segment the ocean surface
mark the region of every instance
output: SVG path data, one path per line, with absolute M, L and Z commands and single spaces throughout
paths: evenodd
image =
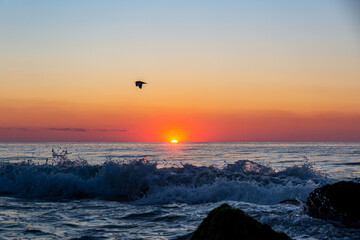
M 360 230 L 345 228 L 335 222 L 328 222 L 307 216 L 304 212 L 304 203 L 309 193 L 318 187 L 341 180 L 360 181 L 360 143 L 181 143 L 177 144 L 163 143 L 0 143 L 0 239 L 36 238 L 41 239 L 187 239 L 206 216 L 210 210 L 225 202 L 246 212 L 250 215 L 295 239 L 360 239 Z M 299 204 L 281 203 L 281 201 L 298 199 Z

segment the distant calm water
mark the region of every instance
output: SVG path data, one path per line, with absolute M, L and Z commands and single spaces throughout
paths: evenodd
M 360 239 L 360 231 L 346 228 L 306 216 L 301 205 L 279 204 L 281 200 L 294 199 L 305 201 L 308 194 L 317 187 L 343 179 L 349 179 L 357 181 L 360 177 L 360 143 L 183 143 L 177 144 L 157 143 L 0 143 L 0 238 L 41 238 L 46 239 L 91 237 L 95 239 L 111 238 L 126 239 L 186 239 L 212 208 L 226 202 L 245 211 L 259 220 L 297 239 Z

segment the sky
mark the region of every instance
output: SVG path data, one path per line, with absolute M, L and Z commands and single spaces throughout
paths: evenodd
M 216 1 L 160 0 L 96 1 L 0 0 L 0 142 L 88 141 L 93 142 L 167 142 L 174 139 L 184 142 L 207 142 L 360 141 L 360 5 L 354 0 L 280 0 L 238 1 L 232 0 Z M 138 80 L 147 82 L 140 91 L 133 83 Z

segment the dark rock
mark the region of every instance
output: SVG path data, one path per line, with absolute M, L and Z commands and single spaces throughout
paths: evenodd
M 257 240 L 255 239 L 268 240 L 276 239 L 279 240 L 287 240 L 291 239 L 285 233 L 273 231 L 270 226 L 259 222 L 239 209 L 236 209 L 226 204 L 222 204 L 222 205 L 212 210 L 208 215 L 203 221 L 198 228 L 192 235 L 191 240 L 230 240 L 234 239 L 249 240 Z
M 341 222 L 344 226 L 356 228 L 360 228 L 360 183 L 353 182 L 349 181 L 341 181 L 334 184 L 329 184 L 315 190 L 309 194 L 306 204 L 307 206 L 306 210 L 307 214 L 313 217 L 328 220 L 332 220 Z

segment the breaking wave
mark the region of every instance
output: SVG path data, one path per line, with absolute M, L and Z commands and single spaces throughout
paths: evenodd
M 84 160 L 71 161 L 66 158 L 62 158 L 54 165 L 45 164 L 39 165 L 29 162 L 18 163 L 2 162 L 0 166 L 0 195 L 30 198 L 40 198 L 60 200 L 66 199 L 97 198 L 120 201 L 131 201 L 141 204 L 153 204 L 179 202 L 194 204 L 199 203 L 229 200 L 249 202 L 259 204 L 275 204 L 288 199 L 297 199 L 303 201 L 313 189 L 331 181 L 320 173 L 315 171 L 310 164 L 288 167 L 281 171 L 276 171 L 269 167 L 246 160 L 240 160 L 223 168 L 218 168 L 211 166 L 197 166 L 186 164 L 180 167 L 158 168 L 156 163 L 142 159 L 128 162 L 107 161 L 101 165 L 90 165 Z

